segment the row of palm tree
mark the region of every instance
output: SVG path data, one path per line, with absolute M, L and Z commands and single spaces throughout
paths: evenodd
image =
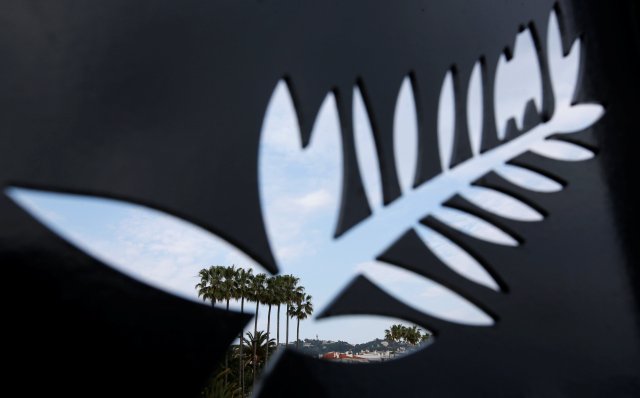
M 427 331 L 422 332 L 416 325 L 409 327 L 399 324 L 393 324 L 390 328 L 385 330 L 385 340 L 393 341 L 398 342 L 404 341 L 404 342 L 412 345 L 416 345 L 422 342 L 426 341 L 431 338 L 431 334 Z
M 240 302 L 241 311 L 243 314 L 245 301 L 256 303 L 253 336 L 257 335 L 257 322 L 261 303 L 268 307 L 266 338 L 268 342 L 270 338 L 271 316 L 272 306 L 277 308 L 276 346 L 280 346 L 280 319 L 281 307 L 285 305 L 286 315 L 286 336 L 285 345 L 289 345 L 289 318 L 296 318 L 297 322 L 296 347 L 299 343 L 300 321 L 309 317 L 313 312 L 312 297 L 305 293 L 305 288 L 299 285 L 299 278 L 289 275 L 279 275 L 271 277 L 264 274 L 254 275 L 251 269 L 236 268 L 235 266 L 212 266 L 199 271 L 200 282 L 196 286 L 198 296 L 214 305 L 219 302 L 226 304 L 227 311 L 231 300 L 236 300 Z M 244 368 L 240 360 L 239 369 L 242 391 L 244 394 Z M 253 379 L 254 385 L 258 360 L 251 360 L 253 368 Z M 243 357 L 244 344 L 239 344 L 239 357 Z M 253 358 L 257 357 L 257 344 L 253 344 Z M 265 354 L 265 364 L 268 359 L 269 349 Z M 228 358 L 225 358 L 225 368 L 228 363 Z M 242 334 L 239 335 L 240 341 L 242 341 Z

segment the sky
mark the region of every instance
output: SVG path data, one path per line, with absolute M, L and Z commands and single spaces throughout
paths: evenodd
M 417 140 L 416 109 L 410 82 L 407 78 L 401 85 L 395 110 L 394 145 L 403 197 L 387 206 L 381 204 L 380 179 L 369 120 L 360 93 L 354 88 L 354 125 L 358 162 L 373 216 L 336 240 L 333 236 L 338 215 L 342 178 L 340 130 L 334 97 L 329 93 L 319 110 L 309 146 L 302 150 L 295 111 L 285 83 L 278 82 L 265 113 L 259 155 L 259 192 L 268 238 L 281 273 L 295 274 L 312 298 L 318 314 L 354 276 L 362 273 L 386 291 L 419 310 L 449 321 L 467 324 L 471 327 L 490 327 L 494 321 L 480 309 L 450 290 L 426 278 L 392 265 L 374 261 L 377 255 L 408 229 L 414 228 L 427 247 L 446 264 L 462 275 L 490 289 L 499 290 L 497 284 L 472 257 L 445 237 L 416 222 L 428 213 L 472 235 L 508 246 L 518 244 L 498 228 L 455 211 L 441 208 L 439 202 L 456 192 L 498 213 L 527 222 L 541 221 L 542 217 L 535 211 L 521 203 L 495 193 L 467 187 L 479 170 L 495 170 L 506 178 L 538 191 L 555 192 L 563 187 L 538 175 L 502 163 L 510 157 L 529 148 L 553 158 L 579 160 L 590 156 L 573 146 L 533 142 L 550 133 L 553 121 L 569 127 L 583 116 L 578 112 L 569 113 L 569 102 L 578 72 L 579 46 L 566 58 L 562 58 L 559 39 L 553 30 L 558 25 L 552 20 L 549 41 L 550 60 L 559 116 L 531 133 L 531 137 L 486 157 L 478 154 L 482 117 L 480 72 L 476 65 L 469 84 L 468 113 L 470 136 L 475 157 L 452 170 L 448 164 L 453 132 L 453 94 L 450 74 L 443 81 L 437 134 L 444 173 L 416 190 L 411 187 L 417 160 Z M 248 256 L 208 231 L 168 214 L 139 205 L 108 199 L 12 188 L 7 193 L 46 225 L 86 252 L 128 275 L 176 295 L 201 303 L 196 294 L 197 273 L 201 268 L 213 265 L 234 265 L 260 272 L 266 272 Z M 530 33 L 526 30 L 517 36 L 513 59 L 508 63 L 504 57 L 499 62 L 495 91 L 498 132 L 502 135 L 507 119 L 515 116 L 520 126 L 525 104 L 531 98 L 541 107 L 541 78 Z M 369 316 L 350 316 L 301 322 L 301 337 L 357 343 L 384 337 L 384 329 L 395 323 L 409 324 L 402 320 Z M 266 329 L 265 307 L 261 307 L 258 327 Z M 292 339 L 296 328 L 292 323 Z

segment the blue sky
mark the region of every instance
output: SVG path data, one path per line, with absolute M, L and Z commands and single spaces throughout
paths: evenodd
M 426 187 L 415 190 L 410 188 L 416 161 L 416 139 L 415 104 L 407 79 L 400 88 L 396 108 L 394 144 L 403 198 L 386 207 L 381 206 L 380 180 L 371 138 L 371 129 L 360 95 L 356 92 L 354 104 L 354 124 L 359 164 L 369 200 L 374 212 L 371 222 L 362 224 L 336 241 L 332 238 L 339 210 L 342 169 L 339 126 L 333 95 L 328 95 L 318 113 L 309 147 L 302 150 L 294 109 L 285 84 L 281 82 L 277 85 L 265 114 L 259 158 L 259 184 L 263 213 L 271 246 L 281 272 L 297 275 L 313 299 L 317 313 L 357 274 L 362 273 L 389 292 L 420 310 L 451 321 L 482 327 L 491 326 L 492 320 L 476 307 L 441 285 L 402 269 L 373 260 L 397 235 L 413 227 L 429 248 L 454 270 L 494 291 L 498 286 L 473 259 L 435 231 L 417 225 L 416 221 L 428 212 L 436 212 L 440 218 L 469 232 L 493 239 L 500 244 L 511 245 L 500 231 L 451 211 L 440 210 L 437 200 L 469 182 L 477 169 L 497 167 L 501 174 L 548 192 L 561 188 L 524 171 L 503 166 L 497 155 L 485 161 L 476 159 L 472 167 L 459 167 L 454 174 L 443 160 L 444 174 Z M 261 267 L 244 254 L 207 231 L 167 214 L 141 206 L 106 199 L 14 189 L 9 194 L 47 225 L 93 256 L 134 277 L 177 295 L 200 302 L 195 293 L 198 270 L 209 265 L 236 265 L 263 272 Z M 501 133 L 509 117 L 516 116 L 520 124 L 525 103 L 531 98 L 541 105 L 540 75 L 529 31 L 518 34 L 513 61 L 500 60 L 496 85 L 496 119 Z M 383 337 L 383 330 L 399 320 L 365 316 L 302 321 L 301 337 L 361 342 Z M 565 112 L 576 78 L 579 47 L 565 59 L 560 56 L 559 38 L 551 33 L 549 38 L 551 65 L 558 106 L 556 126 L 571 125 L 581 114 Z M 529 209 L 489 192 L 465 190 L 464 195 L 489 207 L 528 221 L 540 221 Z M 443 83 L 439 121 L 440 152 L 445 160 L 450 150 L 453 125 L 451 82 L 448 76 Z M 479 143 L 481 119 L 480 75 L 477 67 L 473 72 L 469 88 L 469 128 L 475 154 Z M 534 138 L 512 145 L 503 155 L 514 154 L 537 145 L 540 151 L 560 157 L 571 156 L 577 149 L 532 142 Z M 266 317 L 260 316 L 258 325 L 265 329 Z M 540 127 L 540 136 L 550 133 Z

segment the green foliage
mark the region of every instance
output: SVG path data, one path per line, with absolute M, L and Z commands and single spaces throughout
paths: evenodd
M 267 334 L 263 331 L 256 331 L 255 337 L 251 332 L 247 332 L 243 339 L 243 361 L 246 366 L 253 366 L 254 362 L 258 368 L 262 368 L 265 364 L 265 359 L 267 355 L 267 348 L 269 353 L 273 353 L 276 348 L 275 339 L 271 338 L 270 337 L 267 344 Z M 256 356 L 253 355 L 253 348 L 255 344 L 256 349 Z M 239 353 L 239 350 L 235 352 Z
M 299 285 L 299 278 L 289 275 L 281 275 L 270 277 L 264 274 L 254 275 L 251 269 L 247 270 L 240 268 L 220 266 L 212 266 L 199 271 L 200 282 L 196 286 L 199 296 L 205 301 L 210 301 L 213 305 L 217 302 L 227 302 L 231 300 L 244 300 L 267 305 L 286 305 L 290 308 L 286 311 L 290 317 L 295 318 L 305 319 L 312 314 L 313 308 L 311 301 L 311 296 L 305 294 L 305 288 Z
M 222 370 L 212 377 L 209 383 L 203 390 L 201 395 L 205 398 L 238 398 L 242 397 L 241 388 L 239 384 L 235 380 L 229 381 L 229 377 L 231 373 L 231 370 L 227 368 Z
M 427 341 L 432 337 L 431 333 L 425 330 L 424 332 L 416 326 L 409 327 L 399 324 L 393 324 L 390 328 L 385 330 L 385 340 L 397 342 L 404 342 L 412 345 L 416 345 L 423 342 Z
M 312 297 L 310 295 L 306 295 L 302 294 L 302 295 L 296 297 L 296 301 L 293 302 L 289 310 L 289 316 L 292 318 L 296 318 L 299 320 L 304 320 L 313 313 L 313 305 L 311 301 Z

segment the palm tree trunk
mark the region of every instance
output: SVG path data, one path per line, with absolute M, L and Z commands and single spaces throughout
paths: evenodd
M 228 363 L 228 350 L 225 354 L 225 382 L 224 380 L 225 388 L 228 384 L 228 372 L 226 372 L 226 368 L 227 370 L 229 366 Z M 230 300 L 228 297 L 226 300 L 226 311 L 229 311 L 229 304 Z
M 244 379 L 243 353 L 243 343 L 242 345 L 243 330 L 240 331 L 239 350 L 239 374 L 242 393 L 243 398 L 245 396 Z M 242 296 L 241 299 L 241 312 L 243 315 L 244 311 L 244 296 Z
M 259 309 L 259 300 L 256 300 L 256 312 L 254 322 L 254 326 L 253 359 L 253 388 L 255 391 L 255 386 L 257 366 L 257 325 Z
M 289 347 L 288 346 L 289 338 L 289 304 L 287 304 L 286 309 L 286 341 L 285 348 Z
M 297 318 L 297 335 L 296 348 L 299 348 L 299 343 L 300 339 L 299 338 L 299 334 L 300 318 Z
M 268 307 L 268 313 L 267 332 L 267 343 L 265 357 L 265 367 L 268 361 L 269 351 L 270 326 L 270 320 L 271 308 L 271 304 L 269 304 Z
M 279 340 L 280 322 L 280 312 L 281 304 L 278 304 L 277 315 L 277 343 L 276 348 L 279 349 Z

